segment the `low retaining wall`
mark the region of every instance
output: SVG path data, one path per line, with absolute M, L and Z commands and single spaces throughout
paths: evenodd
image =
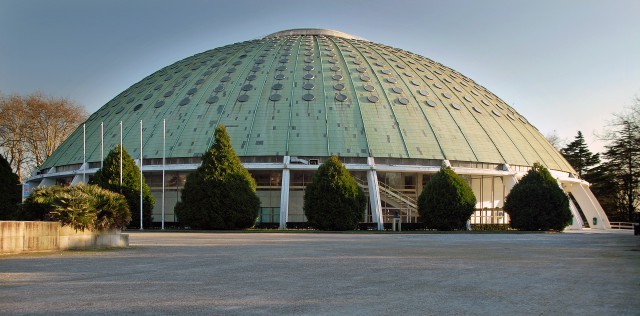
M 68 226 L 63 226 L 58 222 L 5 221 L 0 221 L 0 254 L 9 254 L 29 252 L 59 250 L 76 249 L 86 249 L 110 247 L 128 247 L 129 243 L 128 234 L 123 234 L 119 231 L 115 230 L 102 232 L 80 231 L 76 231 Z

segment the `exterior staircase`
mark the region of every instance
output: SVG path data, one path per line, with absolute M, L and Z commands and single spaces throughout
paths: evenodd
M 393 207 L 392 209 L 387 208 L 387 211 L 398 211 L 401 217 L 403 222 L 413 222 L 418 215 L 417 208 L 417 201 L 413 198 L 391 187 L 378 180 L 380 199 Z M 356 179 L 358 184 L 367 195 L 369 192 L 368 183 L 364 180 L 360 179 Z M 390 222 L 390 218 L 395 214 L 383 211 L 383 217 L 385 222 Z

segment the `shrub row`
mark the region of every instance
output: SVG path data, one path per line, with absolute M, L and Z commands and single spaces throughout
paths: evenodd
M 504 231 L 509 230 L 512 228 L 507 224 L 471 224 L 471 230 L 474 231 Z

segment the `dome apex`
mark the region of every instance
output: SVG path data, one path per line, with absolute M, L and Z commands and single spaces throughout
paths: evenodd
M 294 29 L 285 30 L 270 34 L 264 37 L 265 39 L 282 37 L 296 35 L 321 35 L 339 37 L 349 39 L 365 40 L 363 38 L 335 30 L 328 29 L 314 28 L 298 28 Z

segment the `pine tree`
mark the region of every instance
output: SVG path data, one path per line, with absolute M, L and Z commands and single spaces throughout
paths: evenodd
M 0 155 L 0 220 L 4 220 L 13 219 L 17 214 L 18 204 L 21 198 L 21 190 L 19 184 L 18 175 L 14 173 L 10 165 L 4 156 Z
M 565 158 L 578 173 L 579 178 L 583 178 L 596 166 L 600 164 L 600 158 L 598 153 L 594 154 L 589 150 L 582 133 L 579 130 L 574 140 L 561 149 L 561 152 Z
M 304 203 L 303 208 L 309 224 L 313 227 L 322 230 L 350 230 L 355 229 L 358 223 L 362 221 L 366 204 L 366 197 L 363 191 L 336 155 L 332 155 L 325 163 L 320 166 L 314 175 L 311 183 L 305 188 Z
M 418 211 L 423 222 L 430 228 L 434 228 L 440 230 L 445 230 L 464 229 L 474 211 L 476 200 L 472 190 L 465 180 L 461 178 L 450 168 L 446 167 L 441 169 L 427 184 L 420 195 L 418 201 Z
M 604 155 L 607 160 L 608 169 L 614 176 L 615 181 L 619 189 L 617 197 L 622 203 L 620 211 L 626 212 L 628 221 L 633 221 L 634 214 L 640 203 L 640 121 L 627 119 L 622 121 L 618 125 L 620 128 L 615 132 L 611 142 L 606 148 Z
M 571 212 L 569 208 L 569 200 L 567 196 L 546 168 L 539 163 L 535 163 L 533 167 L 512 189 L 506 199 L 504 206 L 505 211 L 510 215 L 510 227 L 521 230 L 552 230 L 561 231 L 571 222 Z
M 179 222 L 194 229 L 243 229 L 252 227 L 257 219 L 260 201 L 255 192 L 256 188 L 255 181 L 241 163 L 233 148 L 225 127 L 220 125 L 216 128 L 214 144 L 203 156 L 201 166 L 194 172 L 188 175 L 181 196 L 181 201 L 176 204 L 175 211 Z
M 125 196 L 131 212 L 131 221 L 128 227 L 139 227 L 140 223 L 140 170 L 126 150 L 122 149 L 122 187 L 120 184 L 120 147 L 118 144 L 114 149 L 109 152 L 103 163 L 103 167 L 96 172 L 94 176 L 89 182 L 91 184 L 96 184 L 101 187 Z M 152 223 L 152 212 L 154 203 L 154 199 L 147 184 L 143 177 L 143 185 L 142 189 L 143 197 L 143 227 L 149 227 Z
M 621 180 L 618 176 L 619 171 L 617 167 L 607 162 L 605 162 L 594 168 L 583 178 L 591 184 L 590 189 L 595 196 L 605 212 L 609 220 L 615 222 L 624 222 L 628 221 L 628 217 L 625 200 L 624 192 L 621 186 Z

